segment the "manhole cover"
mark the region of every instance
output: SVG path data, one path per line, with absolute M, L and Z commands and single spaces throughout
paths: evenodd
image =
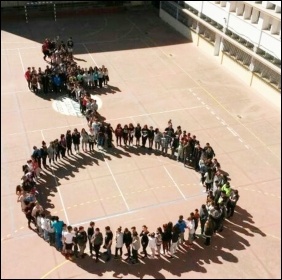
M 84 117 L 82 113 L 80 111 L 80 104 L 67 96 L 68 95 L 64 95 L 59 97 L 53 101 L 52 106 L 55 111 L 60 113 L 64 115 L 82 117 Z M 91 95 L 91 98 L 97 101 L 98 106 L 98 110 L 102 108 L 102 101 L 100 97 L 93 95 Z
M 239 115 L 236 116 L 241 119 L 242 117 Z

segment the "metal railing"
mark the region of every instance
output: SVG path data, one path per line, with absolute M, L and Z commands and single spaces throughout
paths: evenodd
M 230 57 L 235 61 L 259 77 L 272 86 L 281 91 L 281 68 L 281 61 L 275 60 L 265 54 L 265 53 L 257 51 L 253 44 L 244 39 L 227 29 L 225 33 L 221 30 L 221 26 L 214 25 L 210 22 L 206 21 L 206 18 L 203 19 L 198 16 L 198 11 L 192 8 L 188 10 L 183 8 L 183 6 L 187 8 L 187 4 L 178 5 L 177 1 L 161 1 L 161 9 L 163 10 L 193 31 L 198 33 L 198 35 L 214 45 L 216 34 L 220 35 L 222 39 L 222 50 L 224 54 Z M 183 0 L 178 2 L 184 2 Z

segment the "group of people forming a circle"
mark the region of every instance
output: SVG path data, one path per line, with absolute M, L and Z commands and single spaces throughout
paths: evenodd
M 87 119 L 88 129 L 83 128 L 80 133 L 77 129 L 67 131 L 67 132 L 48 144 L 43 140 L 41 149 L 34 146 L 32 156 L 23 167 L 22 184 L 18 185 L 16 191 L 22 210 L 25 214 L 30 228 L 32 222 L 35 226 L 37 233 L 46 241 L 53 245 L 69 259 L 76 257 L 84 258 L 87 241 L 91 256 L 95 251 L 96 263 L 100 257 L 100 250 L 103 245 L 107 262 L 111 259 L 111 247 L 115 245 L 115 258 L 120 258 L 124 255 L 122 249 L 125 245 L 127 252 L 127 260 L 133 264 L 139 263 L 138 250 L 142 248 L 143 259 L 148 256 L 147 247 L 151 249 L 151 258 L 156 258 L 162 254 L 168 257 L 173 257 L 180 246 L 192 246 L 194 241 L 197 236 L 196 231 L 200 222 L 200 236 L 204 237 L 205 245 L 209 246 L 212 235 L 218 231 L 222 231 L 224 220 L 233 216 L 235 207 L 239 197 L 238 191 L 231 188 L 227 175 L 221 169 L 220 164 L 215 157 L 215 153 L 209 142 L 202 148 L 196 136 L 188 133 L 179 126 L 175 130 L 170 119 L 166 128 L 162 130 L 151 126 L 137 124 L 135 127 L 132 123 L 122 125 L 118 124 L 114 129 L 109 123 L 99 121 L 98 107 L 96 102 L 83 87 L 91 87 L 91 83 L 81 75 L 79 66 L 72 69 L 71 63 L 69 68 L 64 69 L 65 64 L 54 61 L 51 66 L 56 78 L 59 74 L 68 73 L 66 86 L 70 97 L 80 100 L 81 108 Z M 149 231 L 148 227 L 144 224 L 140 235 L 134 225 L 131 229 L 118 227 L 114 235 L 109 226 L 105 227 L 104 236 L 100 229 L 92 221 L 86 231 L 83 226 L 73 228 L 71 225 L 67 225 L 56 216 L 45 215 L 46 212 L 37 200 L 38 192 L 35 185 L 40 183 L 42 166 L 47 169 L 61 159 L 73 156 L 73 146 L 76 153 L 80 153 L 81 143 L 83 152 L 93 153 L 95 145 L 106 152 L 109 149 L 124 145 L 124 147 L 134 146 L 138 149 L 148 149 L 182 162 L 201 174 L 200 180 L 207 195 L 205 203 L 199 209 L 192 211 L 186 221 L 181 214 L 178 221 L 165 223 L 154 230 Z M 68 44 L 66 49 L 63 43 L 45 41 L 46 46 L 42 50 L 45 58 L 53 54 L 50 50 L 52 44 L 57 58 L 66 61 L 73 61 L 72 51 L 73 43 Z M 184 237 L 185 229 L 188 229 L 187 244 Z M 113 147 L 114 135 L 116 147 Z
M 118 124 L 114 130 L 110 124 L 101 124 L 95 120 L 90 126 L 89 133 L 83 128 L 80 133 L 76 128 L 72 133 L 69 129 L 66 134 L 62 134 L 59 140 L 52 141 L 48 147 L 43 140 L 41 148 L 33 147 L 33 153 L 30 160 L 23 167 L 24 175 L 22 179 L 22 184 L 17 187 L 18 199 L 27 218 L 29 227 L 34 224 L 39 235 L 46 241 L 53 245 L 68 258 L 79 257 L 84 258 L 86 246 L 88 241 L 91 256 L 94 252 L 98 262 L 102 245 L 105 250 L 105 260 L 111 260 L 111 247 L 115 245 L 115 258 L 121 258 L 123 254 L 122 249 L 125 245 L 127 252 L 127 261 L 134 264 L 139 262 L 138 252 L 141 247 L 143 256 L 148 257 L 147 246 L 151 251 L 151 258 L 156 258 L 162 254 L 167 257 L 173 257 L 180 246 L 192 246 L 195 238 L 197 238 L 196 231 L 200 223 L 201 235 L 205 240 L 204 244 L 208 246 L 212 236 L 215 232 L 223 230 L 223 223 L 225 219 L 233 216 L 235 207 L 239 197 L 238 191 L 231 188 L 227 177 L 221 170 L 219 162 L 214 158 L 215 154 L 208 142 L 203 149 L 196 137 L 178 127 L 175 131 L 170 120 L 159 138 L 160 131 L 151 127 L 137 125 L 135 128 L 132 124 L 122 126 Z M 56 216 L 46 216 L 45 211 L 37 200 L 36 183 L 40 183 L 41 166 L 48 169 L 47 158 L 49 158 L 49 165 L 55 164 L 60 158 L 64 159 L 68 156 L 73 156 L 72 145 L 76 153 L 80 153 L 80 144 L 84 152 L 94 152 L 94 145 L 103 147 L 107 143 L 105 149 L 112 148 L 112 135 L 116 135 L 116 146 L 121 145 L 121 139 L 124 145 L 134 145 L 138 148 L 154 149 L 166 156 L 168 148 L 172 151 L 170 157 L 194 167 L 201 175 L 201 181 L 207 193 L 206 201 L 200 208 L 191 213 L 186 221 L 181 215 L 176 223 L 170 222 L 164 224 L 152 232 L 144 225 L 139 235 L 134 225 L 130 231 L 127 227 L 123 231 L 120 226 L 114 234 L 108 225 L 105 229 L 104 235 L 98 227 L 94 227 L 95 223 L 91 222 L 87 232 L 82 225 L 78 228 L 67 225 Z M 188 243 L 186 244 L 184 238 L 185 229 L 188 229 Z M 104 125 L 106 131 L 101 130 Z M 174 143 L 178 139 L 178 146 Z M 151 130 L 154 136 L 150 137 Z M 147 147 L 147 139 L 149 144 Z

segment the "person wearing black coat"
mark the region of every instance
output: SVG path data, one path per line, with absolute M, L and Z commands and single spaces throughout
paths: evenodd
M 140 235 L 141 239 L 141 243 L 143 250 L 142 254 L 143 253 L 144 254 L 143 258 L 144 258 L 148 256 L 146 249 L 148 245 L 149 241 L 148 234 L 149 233 L 147 228 L 148 227 L 144 225 L 142 228 L 142 231 Z
M 79 152 L 80 138 L 81 136 L 77 129 L 75 128 L 73 133 L 72 134 L 72 138 L 74 146 L 74 148 L 76 152 L 76 153 L 80 153 Z
M 71 130 L 67 130 L 66 136 L 66 140 L 67 152 L 69 156 L 71 152 L 71 156 L 73 154 L 72 151 L 72 144 L 73 140 L 72 139 Z
M 123 235 L 123 243 L 125 244 L 127 251 L 127 255 L 128 255 L 127 259 L 130 259 L 131 255 L 131 251 L 132 237 L 131 232 L 127 229 L 129 228 L 125 228 Z

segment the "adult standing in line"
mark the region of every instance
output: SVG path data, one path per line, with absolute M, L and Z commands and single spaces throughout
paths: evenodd
M 73 50 L 74 44 L 72 38 L 73 37 L 69 37 L 68 41 L 67 42 L 67 50 L 69 55 L 72 60 L 73 58 Z
M 46 168 L 48 167 L 47 163 L 46 160 L 47 162 L 48 150 L 46 144 L 46 142 L 44 141 L 42 141 L 42 149 L 41 147 L 40 152 L 42 159 L 43 167 Z
M 201 231 L 201 235 L 203 235 L 204 231 L 204 227 L 207 220 L 208 220 L 208 215 L 209 217 L 208 211 L 205 204 L 204 203 L 201 207 L 200 212 L 200 217 Z
M 102 233 L 101 233 L 99 228 L 96 228 L 94 233 L 91 239 L 92 245 L 93 250 L 94 248 L 96 260 L 95 259 L 96 264 L 99 260 L 99 254 L 100 248 L 103 242 L 103 237 Z
M 69 226 L 68 225 L 66 233 L 65 231 L 63 235 L 63 240 L 65 244 L 65 255 L 66 259 L 73 259 L 71 258 L 73 243 L 73 239 L 75 236 L 74 232 L 73 234 L 72 231 L 72 226 Z
M 105 228 L 106 232 L 105 239 L 104 247 L 107 251 L 106 252 L 107 256 L 106 261 L 109 261 L 111 258 L 111 249 L 113 237 L 113 234 L 109 226 L 106 226 Z
M 31 69 L 32 68 L 28 67 L 26 73 L 25 71 L 25 75 L 24 75 L 26 80 L 28 84 L 28 88 L 31 89 Z
M 214 231 L 213 222 L 210 217 L 206 222 L 204 227 L 204 231 L 205 237 L 206 239 L 204 244 L 207 246 L 209 246 L 211 241 L 211 237 L 212 237 Z
M 133 231 L 132 249 L 132 264 L 134 264 L 139 263 L 138 256 L 138 250 L 140 249 L 141 245 L 140 239 L 137 232 L 135 231 Z
M 58 216 L 55 216 L 53 221 L 52 226 L 54 228 L 55 232 L 55 241 L 56 249 L 59 251 L 61 251 L 63 247 L 62 241 L 62 237 L 63 225 L 64 225 L 63 221 L 60 221 Z
M 72 136 L 74 147 L 74 148 L 77 154 L 79 153 L 80 138 L 81 136 L 77 129 L 75 127 L 73 134 L 72 132 Z
M 72 137 L 71 130 L 67 130 L 66 137 L 66 141 L 67 153 L 69 157 L 71 153 L 72 156 L 73 155 L 72 150 L 72 144 L 73 142 Z
M 136 140 L 136 147 L 139 147 L 140 145 L 141 131 L 141 127 L 139 123 L 138 123 L 136 127 L 135 128 L 135 133 L 134 133 Z
M 179 244 L 181 244 L 185 242 L 184 236 L 185 228 L 187 228 L 187 226 L 183 218 L 183 215 L 180 215 L 179 218 L 178 222 L 175 224 L 178 226 L 180 234 L 179 232 Z
M 148 129 L 147 125 L 144 125 L 141 131 L 142 139 L 142 148 L 145 148 L 146 147 L 146 143 L 148 138 L 149 129 Z
M 148 236 L 149 232 L 147 227 L 148 226 L 144 225 L 143 224 L 142 231 L 140 234 L 142 247 L 143 251 L 142 253 L 144 254 L 143 258 L 147 257 L 148 256 L 146 248 L 147 248 L 149 241 Z
M 115 255 L 115 259 L 122 258 L 122 253 L 123 253 L 122 249 L 123 245 L 123 234 L 121 226 L 119 227 L 118 228 L 116 232 L 116 242 Z M 120 251 L 120 255 L 118 258 L 118 251 Z
M 125 228 L 123 235 L 123 243 L 125 244 L 127 251 L 127 260 L 129 260 L 131 256 L 131 249 L 132 239 L 132 235 L 130 231 L 129 232 L 128 228 Z
M 150 126 L 148 132 L 149 149 L 150 150 L 152 150 L 154 138 L 154 131 L 152 126 Z
M 87 230 L 87 233 L 89 244 L 90 255 L 93 255 L 92 237 L 94 234 L 94 229 L 95 223 L 92 221 L 91 221 Z
M 86 248 L 87 240 L 87 235 L 86 231 L 85 231 L 83 226 L 80 226 L 78 229 L 78 233 L 76 237 L 78 246 L 79 248 L 79 255 L 82 259 L 83 258 L 85 257 L 85 253 L 84 252 Z

